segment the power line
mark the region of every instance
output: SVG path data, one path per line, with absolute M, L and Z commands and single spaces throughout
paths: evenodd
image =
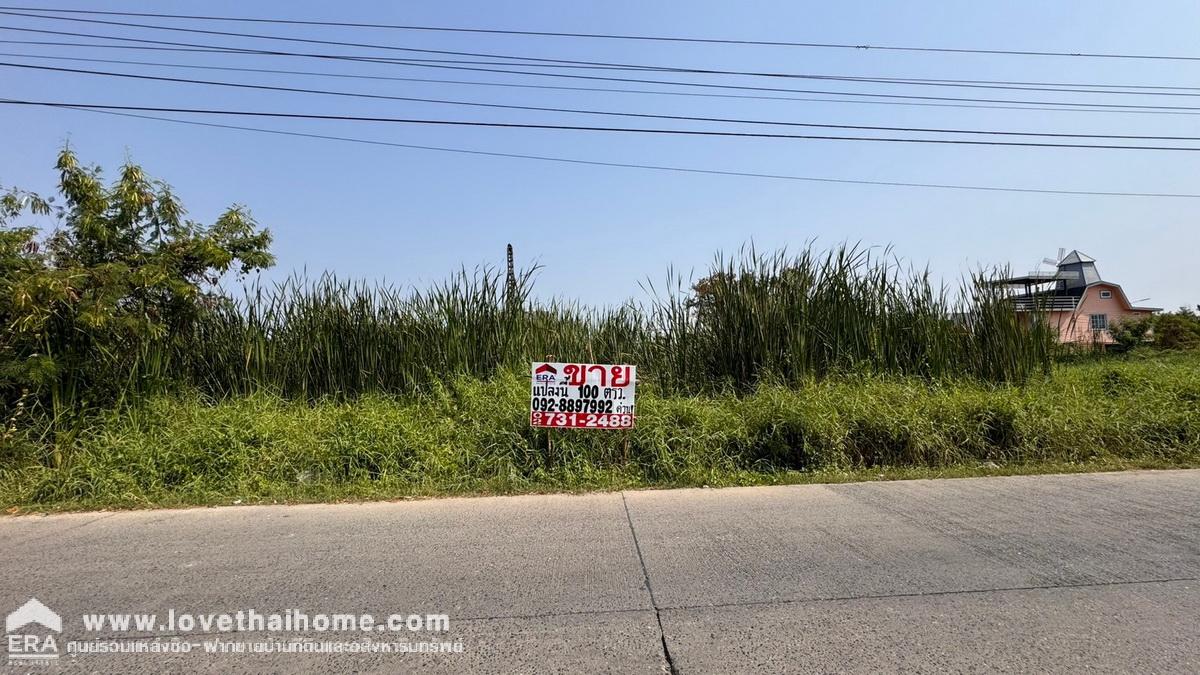
M 56 60 L 91 62 L 241 72 L 300 75 L 339 78 L 413 82 L 549 90 L 601 92 L 690 97 L 861 104 L 982 109 L 1131 114 L 1191 115 L 1198 113 L 1182 111 L 1083 109 L 1044 106 L 931 103 L 802 97 L 772 96 L 745 94 L 732 94 L 594 87 L 577 87 L 506 82 L 493 82 L 355 74 L 195 65 L 125 60 L 3 53 L 2 56 Z M 0 40 L 0 44 L 16 44 L 161 51 L 196 52 L 222 54 L 238 53 L 218 49 L 97 44 L 45 41 Z M 522 71 L 486 71 L 518 73 Z
M 564 64 L 515 63 L 510 61 L 486 61 L 455 59 L 440 59 L 409 57 L 403 59 L 335 54 L 316 54 L 217 46 L 173 47 L 155 46 L 140 46 L 44 41 L 0 40 L 4 44 L 14 44 L 161 51 L 198 53 L 294 56 L 398 65 L 407 65 L 421 63 L 516 66 L 573 69 L 656 71 L 660 69 Z M 112 40 L 122 40 L 163 45 L 189 45 L 193 43 L 139 39 L 123 37 L 6 26 L 0 26 L 1 30 L 87 37 Z M 1147 87 L 1151 89 L 1162 89 L 1159 87 Z
M 1100 83 L 1058 82 L 970 79 L 898 77 L 815 74 L 795 76 L 818 79 L 889 84 L 911 84 L 928 83 L 952 85 L 964 84 L 997 85 L 1016 85 L 1012 87 L 990 87 L 1037 91 L 1041 90 L 1058 91 L 1055 87 L 1087 88 L 1078 93 L 1108 93 L 1102 90 L 1115 89 L 1166 90 L 1175 91 L 1200 91 L 1200 87 L 1192 86 Z M 224 49 L 215 47 L 201 48 L 179 48 L 43 41 L 0 40 L 0 44 L 13 44 L 97 48 L 235 54 L 239 53 L 256 54 L 276 54 L 280 52 L 262 52 L 237 48 Z M 536 64 L 516 64 L 505 62 L 405 58 L 404 62 L 415 61 L 485 65 L 523 65 L 529 67 L 564 67 L 622 69 L 609 66 L 565 66 Z M 1072 89 L 1063 89 L 1061 91 L 1075 91 Z M 1121 92 L 1137 94 L 1144 92 Z M 1163 92 L 1145 92 L 1155 94 Z
M 1115 145 L 1107 144 L 1076 144 L 1043 142 L 908 138 L 786 134 L 754 132 L 587 126 L 528 123 L 487 122 L 479 121 L 317 114 L 118 105 L 10 100 L 1 101 L 6 104 L 52 107 L 90 108 L 100 110 L 115 110 L 281 118 L 389 123 L 459 127 L 473 127 L 644 134 L 649 135 L 678 135 L 682 136 L 814 140 L 858 141 L 877 142 L 957 145 L 1096 149 L 1200 152 L 1200 147 Z
M 7 7 L 0 6 L 0 10 L 37 11 L 92 15 L 101 15 L 257 23 L 388 29 L 419 31 L 599 39 L 737 45 L 891 51 L 1057 57 L 1156 60 L 1200 61 L 1200 56 L 1019 50 L 1007 49 L 985 49 L 805 42 L 668 36 L 491 29 L 414 25 L 275 19 L 239 17 L 47 8 Z
M 121 117 L 161 121 L 168 123 L 263 133 L 273 135 L 323 139 L 327 141 L 379 145 L 383 147 L 438 151 L 444 153 L 498 157 L 513 159 L 566 163 L 574 165 L 645 169 L 652 171 L 716 175 L 731 175 L 735 177 L 803 181 L 807 183 L 820 183 L 898 187 L 917 187 L 921 189 L 980 191 L 991 192 L 1022 192 L 1037 195 L 1058 195 L 1100 197 L 1150 197 L 1195 199 L 1200 197 L 1194 193 L 1166 192 L 1137 192 L 1039 189 L 1035 187 L 1009 187 L 985 185 L 962 185 L 927 183 L 906 183 L 899 181 L 805 177 L 794 175 L 729 171 L 637 163 L 571 159 L 567 157 L 510 153 L 496 153 L 492 151 L 437 147 L 433 145 L 421 145 L 312 133 L 266 129 L 256 127 L 209 123 L 201 121 L 166 118 L 73 106 L 61 107 L 81 112 L 114 115 Z M 11 100 L 0 100 L 0 102 L 17 103 Z
M 765 73 L 742 71 L 733 71 L 605 62 L 498 54 L 483 52 L 469 52 L 423 48 L 403 47 L 391 44 L 366 43 L 272 35 L 169 26 L 131 22 L 56 16 L 8 11 L 0 11 L 0 15 L 112 26 L 124 28 L 137 28 L 194 34 L 311 44 L 343 48 L 352 47 L 393 51 L 502 59 L 535 63 L 516 63 L 510 64 L 531 67 L 537 64 L 566 64 L 615 67 L 680 73 L 778 77 L 793 77 L 787 73 Z
M 1135 110 L 1150 111 L 1200 111 L 1198 107 L 1149 105 L 1089 103 L 1076 102 L 953 97 L 797 89 L 654 80 L 557 73 L 550 73 L 425 63 L 416 63 L 401 59 L 248 49 L 138 38 L 1 26 L 0 30 L 30 32 L 162 45 L 209 48 L 225 52 L 243 54 L 255 54 L 353 61 L 419 67 L 549 77 L 723 89 L 877 98 L 889 100 L 908 100 L 1062 106 L 1081 109 L 1118 109 L 1122 112 Z M 519 67 L 526 64 L 512 64 Z
M 744 177 L 822 183 L 914 188 L 1058 195 L 1198 199 L 1200 194 L 1109 191 L 1092 191 L 926 183 L 845 179 L 694 168 L 673 166 L 588 160 L 516 153 L 511 153 L 399 143 L 385 141 L 233 125 L 169 118 L 67 105 L 62 105 L 64 109 L 196 126 L 345 142 L 370 145 L 502 158 L 511 158 L 582 165 L 649 170 L 696 174 Z M 19 101 L 0 99 L 0 103 L 20 103 Z
M 170 77 L 1 62 L 0 67 L 8 67 L 167 82 L 218 86 L 247 89 L 348 97 L 498 109 L 665 120 L 852 130 L 973 135 L 1106 139 L 1113 140 L 1153 140 L 1200 141 L 1200 137 L 1063 133 L 883 126 L 816 123 L 641 113 L 476 102 L 339 91 Z
M 511 65 L 530 67 L 585 67 L 707 75 L 725 75 L 776 78 L 876 82 L 877 78 L 857 78 L 790 73 L 745 71 L 592 61 L 538 57 L 406 47 L 387 44 L 352 42 L 202 29 L 129 22 L 0 11 L 0 15 L 85 23 L 186 33 L 344 47 L 356 47 L 381 50 L 502 59 L 535 63 L 512 63 Z M 917 80 L 895 83 L 915 85 L 1057 91 L 1069 91 L 1065 89 L 1034 89 L 1027 87 L 1001 86 L 977 84 L 956 84 Z M 1158 92 L 1158 95 L 1177 95 L 1167 92 Z M 1081 91 L 1076 93 L 1116 93 Z
M 957 87 L 1046 92 L 1120 95 L 1200 97 L 1200 87 L 1171 87 L 1174 91 L 1141 91 L 1123 90 L 1114 85 L 1077 84 L 1056 86 L 1051 83 L 1007 83 L 1000 81 L 974 80 L 943 80 L 835 75 L 796 75 L 800 77 L 824 81 L 855 82 L 876 84 Z M 309 75 L 313 73 L 279 70 L 225 67 L 136 61 L 110 60 L 106 59 L 22 54 L 3 54 L 17 57 L 166 67 Z M 407 58 L 403 62 L 475 65 L 515 65 L 506 62 L 439 59 Z M 626 70 L 612 67 L 563 65 L 546 66 L 529 64 L 529 67 L 542 67 Z M 373 79 L 412 80 L 408 78 L 369 77 L 357 75 L 342 75 L 342 77 Z M 53 43 L 59 46 L 110 47 L 113 45 L 88 45 L 69 43 Z M 169 51 L 206 51 L 193 49 L 151 48 Z M 1144 85 L 1130 85 L 1142 89 L 1159 89 L 1163 88 Z M 1106 87 L 1105 91 L 1079 87 Z M 26 44 L 30 42 L 0 40 L 0 43 L 16 42 Z M 336 73 L 323 75 L 337 77 Z M 1023 86 L 1001 86 L 1009 84 Z
M 187 69 L 293 75 L 370 80 L 489 86 L 554 90 L 626 93 L 642 94 L 770 100 L 783 100 L 817 102 L 831 99 L 718 94 L 653 90 L 654 91 L 616 88 L 573 87 L 502 82 L 489 82 L 358 74 L 221 66 L 114 59 L 91 58 L 0 52 L 0 56 L 33 59 L 93 63 L 101 63 Z M 100 47 L 178 51 L 210 51 L 198 49 L 154 47 L 133 47 L 122 45 L 108 45 L 29 41 L 0 40 L 0 44 L 31 44 L 65 46 Z M 467 63 L 459 60 L 451 63 Z M 218 50 L 212 53 L 225 53 Z

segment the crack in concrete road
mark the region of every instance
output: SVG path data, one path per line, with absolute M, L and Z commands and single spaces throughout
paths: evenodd
M 645 562 L 632 518 L 629 512 L 627 499 L 625 493 L 621 492 L 622 503 L 632 539 L 642 571 L 645 585 L 654 610 L 662 649 L 662 654 L 667 666 L 667 671 L 673 674 L 677 672 L 670 650 L 662 623 L 661 612 L 654 595 L 651 580 Z

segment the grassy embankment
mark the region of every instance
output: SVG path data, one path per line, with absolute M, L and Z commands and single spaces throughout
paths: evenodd
M 261 393 L 207 400 L 197 394 L 155 396 L 120 411 L 94 415 L 79 431 L 68 459 L 56 468 L 34 455 L 45 450 L 30 444 L 6 458 L 0 471 L 0 502 L 26 509 L 80 508 L 385 498 L 445 494 L 567 491 L 652 486 L 716 486 L 920 477 L 1200 466 L 1200 354 L 1157 355 L 1056 366 L 1052 374 L 1023 385 L 979 383 L 964 379 L 938 382 L 909 376 L 833 376 L 796 386 L 763 385 L 742 395 L 661 396 L 651 384 L 640 391 L 638 426 L 630 432 L 580 431 L 555 433 L 548 447 L 546 432 L 527 427 L 527 379 L 507 369 L 488 379 L 455 377 L 423 394 L 396 397 L 368 394 L 352 400 L 295 401 Z

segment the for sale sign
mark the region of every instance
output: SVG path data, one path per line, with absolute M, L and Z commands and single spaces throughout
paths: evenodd
M 535 427 L 556 428 L 621 429 L 633 428 L 635 417 L 636 366 L 580 363 L 533 362 L 531 372 L 531 391 L 530 424 Z

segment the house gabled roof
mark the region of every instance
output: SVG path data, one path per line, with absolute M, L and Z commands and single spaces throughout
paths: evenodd
M 1109 286 L 1116 289 L 1124 303 L 1130 310 L 1141 311 L 1148 311 L 1152 312 L 1161 311 L 1163 308 L 1153 307 L 1141 307 L 1132 305 L 1121 285 L 1113 282 L 1105 281 L 1101 281 L 1086 285 L 1084 292 L 1096 286 Z
M 1073 250 L 1058 262 L 1059 265 L 1073 264 L 1090 262 L 1094 263 L 1095 259 L 1077 250 Z

